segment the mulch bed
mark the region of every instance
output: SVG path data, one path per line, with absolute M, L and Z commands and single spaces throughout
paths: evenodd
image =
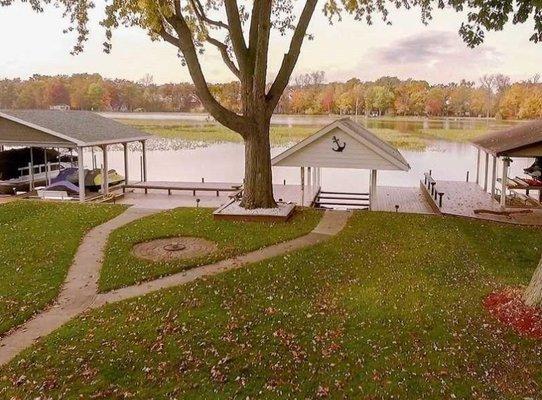
M 492 293 L 485 298 L 483 304 L 487 311 L 505 325 L 512 328 L 518 333 L 523 336 L 535 339 L 542 339 L 542 309 L 527 306 L 522 299 L 523 290 L 519 289 L 505 289 L 500 291 Z

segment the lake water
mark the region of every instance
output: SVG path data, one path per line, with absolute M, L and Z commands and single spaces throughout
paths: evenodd
M 241 182 L 243 178 L 244 162 L 244 149 L 242 144 L 232 143 L 195 143 L 172 139 L 152 139 L 148 146 L 148 180 L 165 181 L 199 181 L 204 177 L 206 181 L 225 182 Z M 394 186 L 418 186 L 425 172 L 431 170 L 437 179 L 452 180 L 465 180 L 469 170 L 471 181 L 475 180 L 476 160 L 476 150 L 471 144 L 437 140 L 433 140 L 424 151 L 400 150 L 411 166 L 410 172 L 380 171 L 378 179 L 379 185 Z M 506 124 L 478 119 L 433 119 L 429 120 L 389 119 L 368 119 L 362 118 L 361 122 L 370 127 L 389 128 L 405 132 L 422 128 L 440 129 L 444 128 L 465 129 L 478 129 L 490 125 L 490 129 L 496 129 Z M 352 170 L 322 169 L 322 187 L 327 190 L 346 191 L 366 191 L 368 187 L 369 175 L 368 171 Z M 135 114 L 107 113 L 108 117 L 152 120 L 172 120 L 195 124 L 208 122 L 206 114 L 160 113 L 139 113 Z M 307 125 L 322 126 L 333 121 L 338 117 L 320 116 L 287 116 L 277 115 L 272 123 L 288 125 Z M 276 167 L 273 172 L 274 183 L 282 183 L 285 179 L 288 184 L 298 184 L 300 180 L 300 172 L 298 168 Z M 133 181 L 141 176 L 141 152 L 135 145 L 130 152 L 130 176 Z M 531 165 L 533 161 L 529 159 L 516 159 L 511 167 L 511 176 L 522 175 L 522 169 Z M 119 151 L 110 151 L 110 166 L 123 173 L 123 153 Z M 273 156 L 285 151 L 286 147 L 274 147 L 271 152 Z M 101 165 L 101 154 L 96 152 L 97 165 Z M 483 158 L 482 156 L 480 178 L 483 179 Z M 91 165 L 91 157 L 86 156 L 87 167 Z M 498 163 L 498 174 L 501 174 L 502 166 Z
M 148 180 L 177 181 L 199 181 L 204 177 L 206 181 L 227 182 L 241 182 L 243 178 L 244 160 L 244 149 L 241 144 L 223 143 L 200 147 L 169 150 L 165 149 L 148 151 Z M 408 151 L 401 151 L 411 166 L 411 170 L 407 172 L 383 171 L 379 172 L 379 185 L 394 186 L 417 186 L 424 173 L 431 170 L 437 179 L 456 180 L 465 180 L 467 171 L 470 171 L 471 180 L 475 180 L 476 158 L 476 150 L 467 144 L 436 141 L 424 152 Z M 368 189 L 369 176 L 368 171 L 331 169 L 322 169 L 322 187 L 328 190 L 347 191 L 364 191 Z M 282 183 L 284 179 L 288 184 L 298 184 L 300 180 L 300 172 L 298 168 L 276 167 L 273 173 L 275 183 Z M 140 178 L 140 152 L 135 147 L 130 153 L 130 176 L 132 180 Z M 123 173 L 123 151 L 110 151 L 110 168 L 114 168 Z M 526 159 L 515 161 L 512 165 L 512 176 L 521 175 L 522 170 L 533 162 Z M 274 156 L 287 148 L 278 147 L 271 149 Z M 96 151 L 97 165 L 101 165 L 101 155 Z M 90 158 L 88 153 L 85 157 L 86 165 L 90 166 Z

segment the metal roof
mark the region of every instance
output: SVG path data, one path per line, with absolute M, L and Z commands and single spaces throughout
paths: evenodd
M 398 150 L 390 144 L 380 138 L 360 124 L 347 117 L 335 121 L 320 130 L 272 159 L 272 165 L 280 165 L 285 160 L 296 153 L 301 151 L 309 145 L 333 130 L 337 128 L 354 138 L 360 143 L 373 151 L 392 165 L 394 170 L 399 170 L 406 171 L 410 170 L 410 166 L 406 160 Z
M 511 155 L 515 152 L 526 149 L 530 147 L 539 146 L 542 144 L 542 120 L 537 120 L 532 122 L 521 124 L 508 129 L 488 134 L 480 137 L 472 141 L 474 145 L 497 157 Z
M 43 110 L 0 110 L 0 117 L 16 123 L 42 132 L 81 147 L 140 141 L 150 139 L 150 135 L 129 126 L 101 116 L 93 112 L 85 111 Z M 3 134 L 0 130 L 0 142 Z M 20 137 L 23 142 L 24 137 Z

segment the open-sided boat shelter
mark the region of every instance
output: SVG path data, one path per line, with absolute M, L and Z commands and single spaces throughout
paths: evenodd
M 136 129 L 88 111 L 32 110 L 0 110 L 0 151 L 5 147 L 27 147 L 31 149 L 69 149 L 77 151 L 79 180 L 79 198 L 81 202 L 85 201 L 85 185 L 84 148 L 100 148 L 103 153 L 103 181 L 102 190 L 105 196 L 108 192 L 109 188 L 108 177 L 108 146 L 122 144 L 124 148 L 124 166 L 125 182 L 129 181 L 128 154 L 128 144 L 132 142 L 140 142 L 142 146 L 142 180 L 146 182 L 147 174 L 146 141 L 151 136 Z M 29 172 L 33 176 L 36 166 L 31 164 Z M 45 163 L 47 169 L 47 159 Z
M 483 136 L 473 141 L 473 145 L 478 148 L 476 182 L 482 184 L 480 177 L 481 154 L 485 152 L 484 165 L 483 190 L 488 191 L 489 162 L 491 156 L 491 185 L 490 190 L 491 196 L 495 197 L 497 190 L 496 186 L 500 181 L 501 189 L 500 204 L 502 208 L 506 207 L 507 192 L 525 191 L 527 197 L 532 192 L 538 191 L 538 202 L 542 202 L 542 176 L 532 175 L 538 179 L 519 177 L 509 177 L 509 168 L 513 158 L 535 158 L 535 163 L 532 168 L 538 168 L 538 174 L 542 173 L 542 131 L 542 120 L 537 120 Z M 500 159 L 502 164 L 502 176 L 498 179 L 497 163 Z
M 314 204 L 324 206 L 356 206 L 364 208 L 371 208 L 377 192 L 377 174 L 379 170 L 409 171 L 410 167 L 408 163 L 398 150 L 359 124 L 349 118 L 342 118 L 330 124 L 272 159 L 272 166 L 291 167 L 299 167 L 301 172 L 301 184 L 303 192 L 306 184 L 311 187 L 315 197 Z M 329 192 L 321 191 L 321 168 L 338 168 L 370 170 L 369 193 L 341 192 Z

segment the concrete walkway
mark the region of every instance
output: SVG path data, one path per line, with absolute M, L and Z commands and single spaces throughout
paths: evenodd
M 205 276 L 213 275 L 230 270 L 319 243 L 340 232 L 345 226 L 351 213 L 343 211 L 327 211 L 315 229 L 307 235 L 236 257 L 186 271 L 152 281 L 120 289 L 102 294 L 98 294 L 98 280 L 107 238 L 112 231 L 130 222 L 159 211 L 131 208 L 123 214 L 90 231 L 85 237 L 78 250 L 60 294 L 54 305 L 9 333 L 0 340 L 0 366 L 9 362 L 22 351 L 84 311 L 102 306 L 106 304 L 144 295 L 151 292 L 188 283 Z
M 107 239 L 110 233 L 116 229 L 135 220 L 159 211 L 129 208 L 124 213 L 93 229 L 86 235 L 78 249 L 57 300 L 47 309 L 8 333 L 0 339 L 0 365 L 7 363 L 20 352 L 33 344 L 37 339 L 50 333 L 74 317 L 87 309 L 93 303 L 98 291 L 98 281 L 104 252 Z
M 344 227 L 351 213 L 344 211 L 327 211 L 315 229 L 309 234 L 292 240 L 274 245 L 239 256 L 185 271 L 158 279 L 127 287 L 98 295 L 92 305 L 93 309 L 106 304 L 144 295 L 164 288 L 168 288 L 188 283 L 202 277 L 214 275 L 277 256 L 319 243 L 340 232 Z

